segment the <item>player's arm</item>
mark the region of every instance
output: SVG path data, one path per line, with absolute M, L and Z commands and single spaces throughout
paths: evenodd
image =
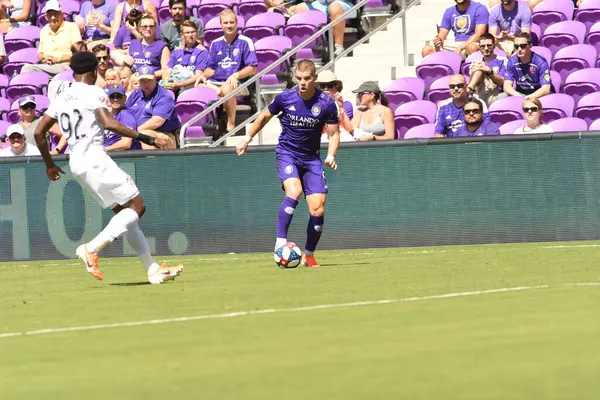
M 140 133 L 131 129 L 118 121 L 114 119 L 114 118 L 107 108 L 102 107 L 95 109 L 95 113 L 98 119 L 104 128 L 109 130 L 121 136 L 136 139 L 143 143 L 165 149 L 167 148 L 167 144 L 165 140 Z
M 246 135 L 240 143 L 236 147 L 236 153 L 240 156 L 246 152 L 248 145 L 253 139 L 253 137 L 261 131 L 271 119 L 273 115 L 267 107 L 263 112 L 261 112 L 257 118 L 253 123 L 248 130 Z
M 46 165 L 48 178 L 53 181 L 60 179 L 60 173 L 64 174 L 63 170 L 54 164 L 52 157 L 50 154 L 48 143 L 46 138 L 49 130 L 57 121 L 44 113 L 34 133 L 34 137 L 39 150 Z
M 327 156 L 325 160 L 325 164 L 334 170 L 337 170 L 337 165 L 335 159 L 339 146 L 340 142 L 340 137 L 339 124 L 326 124 L 328 136 L 328 152 Z

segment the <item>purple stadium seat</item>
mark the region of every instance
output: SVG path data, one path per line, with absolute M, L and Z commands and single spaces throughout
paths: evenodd
M 405 133 L 404 138 L 405 139 L 434 138 L 435 123 L 428 123 L 426 124 L 422 124 L 411 128 Z
M 562 21 L 549 26 L 544 33 L 541 39 L 541 45 L 550 49 L 553 55 L 555 55 L 559 49 L 576 44 L 583 44 L 585 39 L 586 31 L 586 27 L 582 22 L 576 21 Z
M 171 15 L 169 7 L 169 0 L 163 0 L 159 7 L 157 7 L 158 18 L 159 20 L 159 24 L 161 24 L 170 18 L 171 18 Z
M 188 121 L 208 107 L 208 105 L 217 100 L 218 96 L 212 88 L 204 87 L 200 87 L 187 90 L 178 97 L 176 103 L 176 110 L 182 124 Z M 209 115 L 201 119 L 188 128 L 186 132 L 186 137 L 195 137 L 206 136 L 201 126 L 206 123 L 209 118 L 210 114 Z
M 596 120 L 590 124 L 589 129 L 590 131 L 594 130 L 595 131 L 600 131 L 600 119 L 599 119 L 597 120 Z
M 481 60 L 483 56 L 481 52 L 477 51 L 467 57 L 461 67 L 461 73 L 466 76 L 469 76 L 469 70 L 470 66 L 473 62 Z M 504 57 L 506 58 L 507 57 L 506 53 L 502 50 L 496 47 L 495 49 L 494 47 L 494 53 L 498 56 Z
M 544 0 L 544 1 L 536 5 L 532 14 L 532 22 L 540 26 L 540 28 L 543 35 L 548 26 L 558 22 L 570 20 L 572 19 L 574 11 L 574 6 L 573 2 L 566 0 Z
M 255 42 L 263 38 L 280 34 L 285 24 L 285 18 L 281 13 L 265 12 L 251 17 L 247 22 L 243 32 L 244 35 L 250 37 Z
M 426 99 L 436 104 L 441 101 L 447 99 L 451 97 L 449 85 L 450 76 L 445 76 L 440 78 L 433 82 L 428 90 L 426 95 Z M 466 80 L 468 85 L 469 80 L 468 77 Z
M 490 120 L 500 126 L 516 119 L 523 119 L 522 105 L 525 99 L 522 97 L 513 96 L 502 98 L 492 103 L 489 107 L 489 112 Z
M 39 40 L 41 29 L 36 26 L 24 26 L 8 31 L 4 39 L 6 53 L 9 55 L 18 50 L 26 48 L 35 47 Z
M 593 24 L 600 20 L 600 0 L 584 0 L 579 6 L 575 13 L 575 20 L 579 21 L 585 24 L 588 31 L 589 31 Z
M 545 58 L 549 65 L 551 64 L 553 57 L 552 58 L 553 55 L 551 51 L 547 48 L 542 46 L 532 46 L 532 51 L 540 55 Z
M 423 100 L 425 88 L 425 84 L 422 79 L 413 77 L 403 77 L 405 78 L 400 78 L 393 81 L 382 89 L 388 97 L 389 106 L 393 111 L 399 106 L 406 103 L 417 100 Z
M 574 115 L 575 117 L 580 118 L 584 120 L 589 124 L 598 119 L 600 119 L 600 92 L 596 92 L 587 95 L 580 99 L 575 110 Z
M 542 120 L 546 123 L 549 123 L 555 120 L 568 117 L 572 117 L 575 106 L 575 102 L 572 97 L 563 93 L 559 93 L 555 94 L 550 94 L 539 99 L 542 104 L 543 112 Z
M 519 119 L 521 120 L 515 120 L 508 122 L 504 124 L 499 127 L 500 133 L 501 135 L 512 134 L 518 129 L 526 126 L 527 125 L 527 121 L 523 119 Z
M 591 27 L 587 36 L 587 43 L 594 46 L 598 52 L 599 54 L 600 52 L 600 22 L 597 22 Z
M 242 16 L 245 20 L 249 21 L 252 16 L 267 12 L 267 9 L 264 1 L 258 0 L 241 0 L 238 6 L 238 15 Z
M 600 69 L 596 68 L 587 68 L 573 72 L 568 76 L 563 87 L 562 92 L 569 95 L 574 98 L 575 102 L 578 103 L 581 98 L 585 95 L 596 92 L 600 92 Z
M 36 112 L 38 116 L 42 115 L 45 110 L 47 109 L 50 103 L 48 97 L 41 95 L 32 95 L 36 102 Z M 5 119 L 13 124 L 18 122 L 18 109 L 19 111 L 18 99 L 11 104 L 10 110 L 7 114 Z
M 274 63 L 287 51 L 293 47 L 291 39 L 284 36 L 271 36 L 258 40 L 255 44 L 256 53 L 258 62 L 257 71 L 259 72 L 268 66 Z M 263 76 L 260 81 L 262 85 L 281 85 L 283 82 L 277 77 L 276 73 L 285 69 L 291 67 L 291 60 L 282 64 Z
M 64 81 L 68 81 L 72 82 L 73 80 L 73 71 L 69 69 L 69 70 L 64 71 L 56 75 L 53 79 Z
M 49 79 L 47 74 L 43 72 L 26 72 L 18 75 L 10 80 L 9 86 L 7 87 L 6 92 L 7 97 L 12 101 L 19 99 L 25 96 L 36 94 L 44 94 L 43 89 L 48 86 Z
M 11 104 L 9 100 L 3 97 L 0 97 L 0 116 L 2 120 L 7 121 L 7 115 L 8 111 L 10 111 Z
M 418 77 L 424 80 L 426 88 L 429 88 L 432 83 L 437 79 L 449 75 L 459 73 L 462 60 L 460 55 L 455 52 L 449 51 L 441 51 L 429 55 L 424 58 L 416 69 L 417 78 Z
M 537 46 L 541 38 L 541 30 L 539 26 L 539 25 L 532 23 L 531 28 L 531 37 L 533 46 Z
M 298 13 L 289 18 L 283 32 L 285 36 L 289 37 L 292 41 L 294 47 L 300 44 L 318 31 L 320 26 L 327 23 L 327 16 L 322 12 L 315 10 L 309 10 L 309 11 Z M 312 59 L 316 58 L 311 48 L 315 46 L 323 44 L 323 38 L 319 38 L 308 45 L 297 53 L 296 58 L 301 59 Z
M 572 73 L 581 69 L 594 67 L 597 55 L 597 51 L 593 46 L 586 44 L 576 44 L 561 49 L 557 52 L 551 65 L 551 69 L 559 72 L 563 81 Z
M 554 132 L 573 132 L 588 131 L 588 124 L 583 119 L 572 117 L 558 119 L 553 121 L 548 124 L 552 128 Z
M 228 8 L 232 8 L 232 5 L 238 2 L 235 0 L 202 0 L 200 4 L 196 10 L 196 16 L 205 24 L 210 20 L 215 17 L 219 16 L 220 12 Z
M 401 105 L 395 110 L 394 115 L 396 131 L 396 139 L 402 139 L 408 130 L 413 127 L 427 123 L 434 123 L 437 110 L 436 104 L 426 100 L 417 100 Z
M 38 61 L 38 54 L 36 48 L 26 48 L 24 49 L 18 50 L 8 56 L 8 60 L 3 66 L 3 71 L 5 75 L 11 77 L 16 73 L 18 74 L 24 64 L 36 64 Z
M 553 70 L 550 71 L 551 79 L 551 84 L 554 89 L 555 94 L 556 93 L 561 93 L 562 79 L 559 73 Z
M 6 132 L 11 123 L 6 121 L 0 121 L 0 138 L 4 138 L 6 136 Z M 2 146 L 5 147 L 9 147 L 7 146 Z M 5 144 L 4 142 L 3 145 Z
M 223 36 L 223 31 L 221 27 L 220 21 L 220 17 L 218 16 L 213 18 L 204 24 L 204 34 L 203 39 L 207 47 L 209 46 L 212 41 L 218 38 Z M 242 33 L 241 32 L 244 27 L 246 21 L 240 16 L 238 16 L 238 32 Z

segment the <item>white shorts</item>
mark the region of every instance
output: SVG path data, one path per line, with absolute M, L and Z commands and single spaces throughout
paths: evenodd
M 76 168 L 76 172 L 71 168 L 75 178 L 80 185 L 90 193 L 103 208 L 113 208 L 118 205 L 123 205 L 138 195 L 139 191 L 133 179 L 126 173 L 107 155 L 103 157 L 91 157 L 82 168 Z

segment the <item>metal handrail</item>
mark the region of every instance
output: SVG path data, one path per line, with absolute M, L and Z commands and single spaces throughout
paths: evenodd
M 329 68 L 335 64 L 335 62 L 347 55 L 357 47 L 369 40 L 372 36 L 385 28 L 392 22 L 398 18 L 403 18 L 403 32 L 405 32 L 405 15 L 406 11 L 416 4 L 420 3 L 420 0 L 413 0 L 406 6 L 406 0 L 402 0 L 401 9 L 399 12 L 393 15 L 387 20 L 377 27 L 372 30 L 363 37 L 340 53 L 337 57 L 332 53 L 331 60 L 317 70 L 317 74 Z M 268 106 L 266 106 L 249 117 L 233 129 L 208 146 L 209 147 L 215 147 L 219 145 L 227 139 L 232 136 L 260 115 Z M 404 60 L 405 67 L 407 64 L 408 56 L 406 34 L 404 34 L 403 37 Z M 260 96 L 259 90 L 256 95 Z
M 227 95 L 211 105 L 191 119 L 182 125 L 180 132 L 180 142 L 183 146 L 185 142 L 185 133 L 190 126 L 208 114 L 231 98 L 235 97 L 245 89 L 259 80 L 266 74 L 285 62 L 299 51 L 319 37 L 334 25 L 346 19 L 347 16 L 367 4 L 369 0 L 362 0 L 337 18 L 324 26 L 304 41 L 285 54 L 276 62 L 272 64 L 239 86 Z

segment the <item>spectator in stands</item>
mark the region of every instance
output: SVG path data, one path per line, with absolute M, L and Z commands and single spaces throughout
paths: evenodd
M 283 0 L 265 0 L 265 6 L 269 12 L 277 12 L 283 14 L 287 18 L 291 17 L 296 11 L 296 5 L 303 1 Z
M 346 114 L 343 107 L 338 102 L 338 106 L 340 113 L 340 120 L 345 126 L 349 126 L 348 131 L 353 134 L 354 138 L 361 141 L 390 140 L 395 139 L 395 126 L 393 112 L 388 106 L 387 98 L 375 81 L 365 81 L 352 93 L 357 93 L 361 108 L 357 110 L 351 121 Z
M 35 2 L 32 0 L 13 0 L 9 1 L 6 1 L 0 4 L 0 32 L 5 34 L 12 29 L 18 27 L 31 25 L 31 20 L 35 13 Z
M 44 7 L 44 11 L 48 20 L 48 24 L 43 27 L 40 33 L 40 40 L 38 51 L 39 64 L 27 64 L 23 66 L 22 72 L 41 71 L 53 76 L 68 69 L 68 65 L 72 54 L 71 47 L 73 44 L 82 40 L 79 29 L 75 23 L 66 21 L 65 20 L 58 0 L 49 0 Z
M 72 55 L 78 52 L 87 51 L 88 51 L 88 47 L 86 43 L 82 40 L 72 44 L 70 49 Z
M 171 53 L 166 43 L 161 40 L 157 40 L 156 35 L 156 22 L 150 14 L 144 14 L 141 19 L 139 25 L 139 29 L 143 39 L 133 39 L 130 44 L 128 51 L 129 55 L 124 58 L 123 65 L 131 67 L 137 71 L 143 66 L 150 66 L 155 72 L 157 80 L 162 78 L 162 70 L 166 69 Z
M 160 25 L 160 34 L 161 40 L 167 43 L 171 51 L 181 46 L 186 41 L 182 39 L 181 31 L 182 29 L 182 23 L 189 20 L 193 21 L 197 27 L 196 39 L 203 37 L 203 26 L 201 20 L 193 16 L 187 16 L 186 13 L 187 7 L 186 0 L 169 0 L 169 8 L 172 18 L 167 20 Z
M 523 111 L 525 118 L 527 122 L 527 126 L 519 128 L 513 133 L 518 134 L 523 134 L 546 133 L 553 133 L 553 129 L 548 125 L 541 123 L 542 110 L 543 112 L 542 105 L 539 99 L 535 98 L 531 98 L 524 101 L 523 106 Z
M 128 49 L 132 39 L 141 39 L 141 34 L 138 29 L 139 23 L 143 14 L 137 9 L 134 9 L 127 15 L 125 24 L 118 30 L 114 39 L 113 43 L 116 49 L 124 54 L 128 54 Z
M 25 137 L 26 141 L 29 145 L 37 148 L 37 144 L 35 141 L 34 135 L 35 129 L 39 123 L 40 119 L 36 114 L 36 110 L 37 104 L 33 96 L 25 96 L 18 101 L 19 107 L 18 113 L 19 121 L 17 124 L 23 128 L 23 134 Z M 56 123 L 50 128 L 49 133 L 59 140 L 55 148 L 50 154 L 58 154 L 63 152 L 66 150 L 67 144 L 66 138 L 64 138 L 60 129 Z M 49 143 L 52 142 L 56 143 L 56 140 L 49 140 Z
M 297 13 L 309 10 L 317 10 L 325 13 L 330 21 L 333 21 L 354 6 L 353 1 L 347 0 L 304 0 L 304 2 L 294 7 L 292 12 Z M 334 55 L 337 56 L 344 51 L 344 41 L 345 21 L 342 21 L 333 26 L 334 48 Z
M 132 92 L 140 87 L 139 82 L 139 75 L 137 72 L 132 74 L 129 80 L 129 85 L 128 85 L 126 94 L 128 98 L 130 96 Z
M 131 112 L 138 124 L 138 131 L 144 134 L 162 138 L 168 142 L 169 148 L 177 148 L 179 130 L 181 126 L 180 122 L 175 110 L 175 102 L 168 90 L 158 85 L 156 78 L 156 74 L 152 67 L 144 65 L 139 70 L 139 82 L 140 88 L 133 91 L 127 100 L 126 105 L 127 110 Z M 154 148 L 154 147 L 142 144 L 143 148 Z
M 118 83 L 120 83 L 126 90 L 128 89 L 132 73 L 131 68 L 127 67 L 121 67 L 118 71 Z
M 424 46 L 422 50 L 422 56 L 424 57 L 437 51 L 446 50 L 456 51 L 464 57 L 478 51 L 477 44 L 480 36 L 487 31 L 487 26 L 489 19 L 489 15 L 486 7 L 480 3 L 470 0 L 455 0 L 456 5 L 448 8 L 444 13 L 438 32 L 433 41 L 434 46 L 428 45 Z M 454 41 L 447 41 L 447 35 L 451 29 L 454 33 Z
M 179 93 L 183 91 L 194 87 L 197 78 L 199 78 L 207 67 L 210 61 L 208 51 L 202 46 L 198 44 L 198 30 L 195 22 L 191 20 L 185 20 L 181 25 L 181 37 L 183 40 L 183 46 L 173 51 L 170 58 L 167 69 L 162 73 L 166 80 L 164 87 Z
M 515 35 L 515 44 L 516 54 L 510 57 L 508 61 L 505 75 L 504 90 L 509 96 L 521 96 L 529 98 L 539 98 L 551 93 L 552 89 L 550 71 L 546 60 L 543 56 L 531 51 L 531 36 L 527 33 L 523 32 Z M 513 86 L 513 81 L 516 85 L 516 90 Z
M 339 104 L 343 104 L 343 109 L 350 120 L 353 118 L 353 104 L 349 101 L 344 101 L 342 97 L 341 92 L 343 89 L 343 84 L 331 70 L 324 70 L 318 74 L 316 82 L 319 88 L 327 93 Z
M 98 61 L 98 65 L 97 72 L 98 70 L 96 85 L 102 88 L 106 87 L 105 74 L 109 67 L 110 53 L 110 49 L 103 44 L 99 44 L 92 48 L 92 52 L 96 57 Z
M 126 92 L 124 87 L 119 84 L 114 84 L 107 87 L 105 91 L 109 99 L 110 109 L 115 119 L 133 130 L 137 130 L 138 125 L 134 116 L 126 108 Z M 105 134 L 104 146 L 106 151 L 141 149 L 141 143 L 137 140 L 119 135 L 107 130 Z
M 230 93 L 238 87 L 239 82 L 255 74 L 258 63 L 253 42 L 250 38 L 238 34 L 238 25 L 237 16 L 231 9 L 226 9 L 219 14 L 224 36 L 215 40 L 211 43 L 209 51 L 210 61 L 208 68 L 200 76 L 196 81 L 196 86 L 203 83 L 212 88 L 222 97 Z M 223 104 L 227 115 L 227 131 L 232 130 L 235 126 L 236 107 L 237 103 L 234 97 Z M 243 91 L 240 96 L 247 95 L 248 91 Z
M 461 136 L 472 136 L 495 135 L 500 135 L 499 127 L 488 119 L 484 118 L 484 114 L 483 103 L 478 99 L 471 97 L 465 103 L 463 107 L 463 112 L 465 123 L 452 134 L 447 136 L 452 136 L 456 137 Z
M 114 68 L 110 68 L 106 70 L 105 75 L 105 79 L 106 84 L 105 86 L 113 85 L 117 83 L 118 83 L 118 71 Z
M 531 9 L 523 2 L 516 0 L 502 0 L 502 2 L 491 9 L 489 15 L 489 33 L 494 35 L 500 48 L 502 48 L 508 56 L 512 55 L 514 48 L 514 35 L 522 32 L 531 33 L 532 17 Z
M 26 143 L 26 139 L 24 135 L 23 127 L 17 124 L 12 124 L 7 129 L 6 136 L 6 140 L 11 146 L 0 151 L 0 157 L 29 156 L 33 156 L 40 155 L 38 148 L 30 144 Z
M 541 3 L 544 0 L 526 0 L 528 1 L 523 0 L 524 3 L 527 3 L 531 11 L 533 11 L 533 10 L 537 4 Z M 490 0 L 489 3 L 489 8 L 491 9 L 497 5 L 501 3 L 501 0 Z
M 469 94 L 473 94 L 487 104 L 488 106 L 498 99 L 507 96 L 502 90 L 504 82 L 504 77 L 506 66 L 508 61 L 506 57 L 498 56 L 494 53 L 495 40 L 494 36 L 489 33 L 484 33 L 480 38 L 479 43 L 479 47 L 483 55 L 482 59 L 474 62 L 469 67 L 470 81 L 468 87 Z
M 110 38 L 111 30 L 111 24 L 114 17 L 115 9 L 115 4 L 110 1 L 104 0 L 92 0 L 82 3 L 79 15 L 75 17 L 75 22 L 80 29 L 83 38 L 89 45 L 92 49 L 98 44 L 106 44 Z
M 122 25 L 126 24 L 127 17 L 132 10 L 136 10 L 143 14 L 149 14 L 155 21 L 158 25 L 158 15 L 156 7 L 152 1 L 148 0 L 126 0 L 116 5 L 115 14 L 113 22 L 111 26 L 111 32 L 110 41 L 114 43 L 117 33 Z

